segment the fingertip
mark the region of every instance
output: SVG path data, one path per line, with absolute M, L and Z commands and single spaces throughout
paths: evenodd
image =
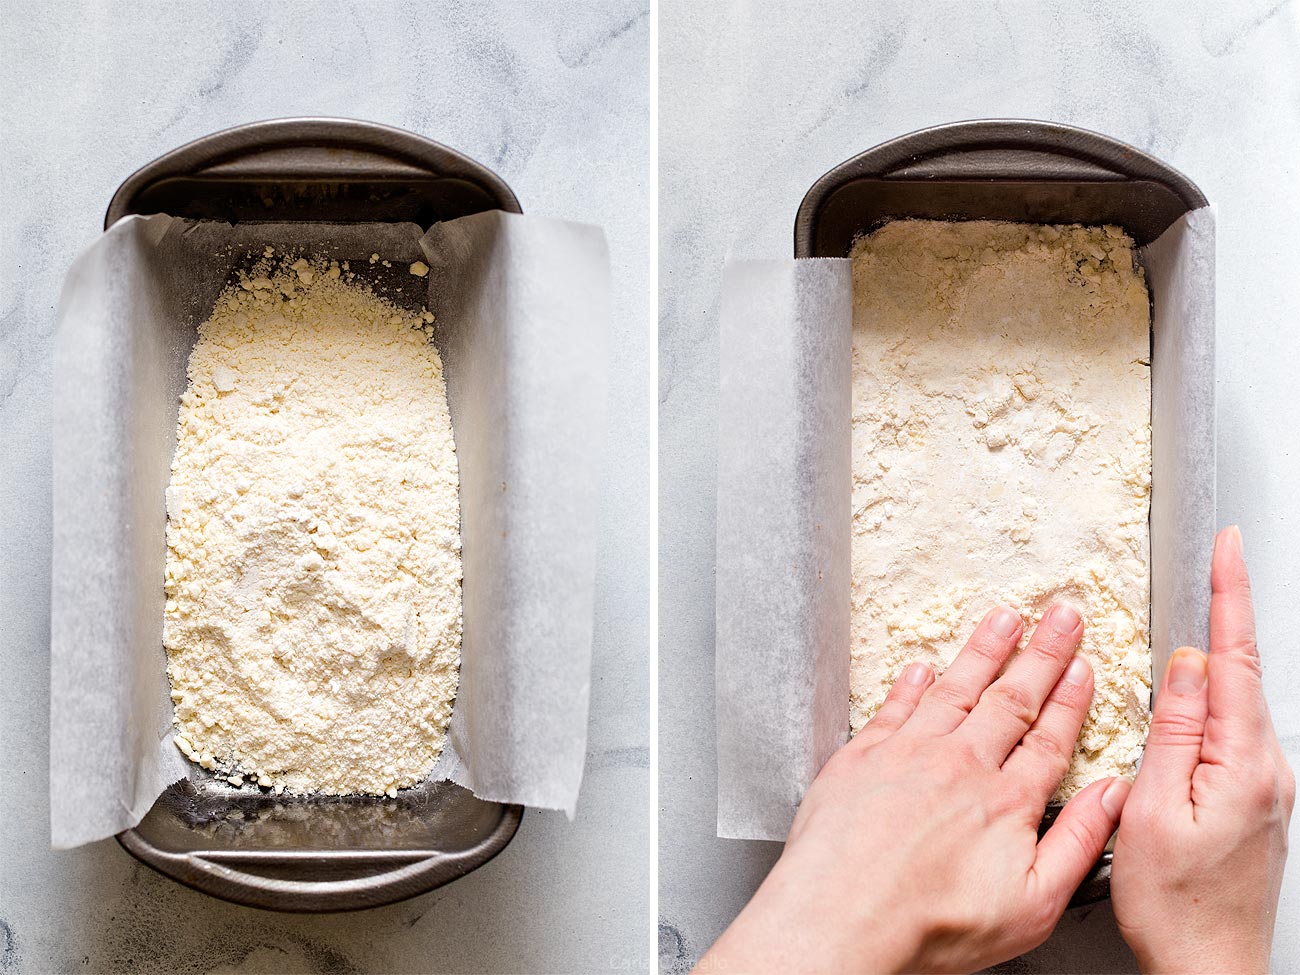
M 1076 686 L 1086 685 L 1092 678 L 1092 669 L 1087 659 L 1081 655 L 1077 654 L 1072 657 L 1062 677 L 1064 683 Z
M 1081 614 L 1072 606 L 1067 603 L 1060 602 L 1052 604 L 1045 613 L 1040 624 L 1045 624 L 1053 630 L 1063 636 L 1073 636 L 1077 633 L 1081 638 L 1083 626 Z
M 1112 823 L 1118 823 L 1123 809 L 1132 788 L 1132 783 L 1128 778 L 1119 777 L 1110 780 L 1102 792 L 1100 799 L 1100 803 L 1103 809 L 1111 819 Z
M 992 632 L 1006 640 L 1018 636 L 1023 628 L 1023 621 L 1019 613 L 1008 605 L 1004 604 L 996 607 L 986 614 L 985 621 Z
M 1211 563 L 1211 575 L 1212 589 L 1216 592 L 1229 592 L 1238 588 L 1248 590 L 1249 584 L 1244 558 L 1242 535 L 1238 526 L 1230 525 L 1222 530 L 1216 535 Z
M 899 679 L 899 683 L 911 687 L 926 687 L 934 680 L 934 671 L 928 664 L 921 662 L 916 662 L 911 664 L 904 670 Z
M 913 662 L 906 667 L 896 677 L 882 704 L 852 740 L 860 748 L 872 745 L 895 731 L 910 719 L 926 690 L 934 680 L 934 672 L 930 665 L 923 662 Z
M 1205 688 L 1208 675 L 1208 655 L 1196 648 L 1188 646 L 1182 646 L 1175 651 L 1170 660 L 1166 675 L 1166 688 L 1172 693 L 1182 695 L 1191 695 L 1199 693 Z

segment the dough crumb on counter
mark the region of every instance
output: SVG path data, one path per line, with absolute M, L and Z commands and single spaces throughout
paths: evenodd
M 855 243 L 853 263 L 851 727 L 855 734 L 870 718 L 905 665 L 919 659 L 943 671 L 987 609 L 1006 601 L 1025 617 L 1026 636 L 1052 601 L 1068 602 L 1081 612 L 1086 627 L 1080 650 L 1094 667 L 1096 692 L 1057 801 L 1063 801 L 1096 779 L 1133 773 L 1148 730 L 1151 662 L 1149 629 L 1150 319 L 1148 292 L 1132 241 L 1120 228 L 909 220 L 890 223 Z
M 164 633 L 180 751 L 238 787 L 247 779 L 273 791 L 387 794 L 424 781 L 439 759 L 458 685 L 462 618 L 458 469 L 441 359 L 430 339 L 432 317 L 399 308 L 362 285 L 343 281 L 337 261 L 273 259 L 270 250 L 221 294 L 190 356 L 167 501 Z

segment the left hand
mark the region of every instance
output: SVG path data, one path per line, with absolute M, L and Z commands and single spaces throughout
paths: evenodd
M 1288 842 L 1288 831 L 1297 785 L 1272 724 L 1264 693 L 1251 594 L 1239 530 L 1232 526 L 1217 536 L 1211 569 L 1210 654 L 1185 646 L 1174 653 L 1156 702 L 1142 764 L 1116 838 L 1111 887 L 1115 917 L 1143 972 L 1218 973 L 1267 973 Z
M 1040 842 L 1036 831 L 1047 804 L 1063 777 L 1094 690 L 1088 662 L 1073 654 L 1084 629 L 1076 611 L 1059 604 L 1046 613 L 1025 650 L 997 677 L 1017 645 L 1023 623 L 1009 606 L 989 612 L 955 661 L 937 681 L 925 665 L 914 664 L 904 672 L 873 719 L 823 767 L 801 805 L 781 857 L 750 903 L 700 964 L 699 971 L 760 972 L 847 971 L 972 971 L 1023 953 L 1045 941 L 1116 827 L 1130 784 L 1115 778 L 1092 784 L 1072 799 Z

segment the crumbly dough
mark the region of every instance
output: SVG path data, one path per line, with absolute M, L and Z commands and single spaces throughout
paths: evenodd
M 1012 604 L 1031 628 L 1054 600 L 1068 601 L 1080 610 L 1086 626 L 1081 649 L 1095 670 L 1095 696 L 1057 800 L 1064 800 L 1097 778 L 1133 773 L 1147 731 L 1151 665 L 1149 637 L 1150 357 L 1148 293 L 1132 242 L 1120 229 L 982 222 L 898 221 L 858 241 L 854 252 L 851 726 L 859 731 L 909 661 L 927 661 L 941 671 L 953 658 L 982 614 L 1000 601 Z
M 429 340 L 431 314 L 403 311 L 342 274 L 338 264 L 302 259 L 275 263 L 269 250 L 257 266 L 221 295 L 190 356 L 167 502 L 165 643 L 181 751 L 240 786 L 246 776 L 263 787 L 300 792 L 390 794 L 426 779 L 439 757 L 458 684 L 461 619 L 458 471 L 440 356 Z

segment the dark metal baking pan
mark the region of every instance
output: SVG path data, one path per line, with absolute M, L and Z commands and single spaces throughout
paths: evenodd
M 918 131 L 882 144 L 840 164 L 820 178 L 805 195 L 797 214 L 794 233 L 795 257 L 848 257 L 856 238 L 898 219 L 985 220 L 1088 225 L 1115 224 L 1128 232 L 1139 247 L 1156 239 L 1183 214 L 1208 205 L 1203 193 L 1181 173 L 1137 149 L 1103 135 L 1057 123 L 1028 120 L 980 120 L 951 123 Z M 1111 855 L 1108 850 L 1073 896 L 1071 907 L 1108 899 Z M 1061 807 L 1049 807 L 1040 830 L 1050 827 Z
M 147 865 L 194 889 L 247 906 L 291 912 L 325 912 L 375 907 L 421 894 L 461 877 L 490 860 L 508 844 L 519 827 L 523 807 L 487 802 L 451 782 L 428 783 L 399 793 L 396 799 L 366 796 L 276 796 L 225 789 L 219 781 L 204 776 L 196 783 L 185 779 L 166 790 L 138 826 L 117 835 L 122 846 Z
M 797 213 L 794 236 L 796 257 L 847 257 L 856 237 L 896 219 L 999 220 L 1040 223 L 1116 224 L 1127 230 L 1139 246 L 1154 240 L 1184 213 L 1208 205 L 1203 193 L 1185 176 L 1141 151 L 1103 135 L 1056 123 L 1020 120 L 988 120 L 951 123 L 915 132 L 877 146 L 839 165 L 820 178 L 806 194 Z
M 524 807 L 486 801 L 449 782 L 429 782 L 390 798 L 369 796 L 276 796 L 235 790 L 197 767 L 193 778 L 169 787 L 137 826 L 117 835 L 122 846 L 145 864 L 194 889 L 248 906 L 296 912 L 352 910 L 382 905 L 427 892 L 478 868 L 504 849 L 520 826 Z M 164 155 L 130 176 L 113 196 L 104 226 L 130 214 L 167 213 L 174 216 L 231 222 L 413 222 L 422 226 L 491 209 L 522 212 L 513 192 L 497 175 L 469 158 L 420 136 L 376 124 L 351 120 L 310 118 L 257 122 L 207 136 Z
M 412 133 L 374 123 L 335 118 L 293 118 L 255 122 L 208 135 L 169 152 L 131 175 L 114 194 L 105 217 L 105 228 L 127 214 L 164 213 L 180 217 L 236 223 L 258 221 L 311 222 L 413 222 L 425 228 L 436 222 L 494 209 L 522 212 L 513 191 L 495 173 L 461 153 Z

